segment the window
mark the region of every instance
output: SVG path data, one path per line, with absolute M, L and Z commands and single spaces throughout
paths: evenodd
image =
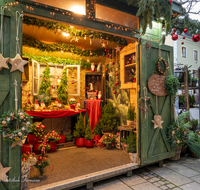
M 193 70 L 193 78 L 197 78 L 198 76 L 198 70 Z
M 186 58 L 186 47 L 182 47 L 182 57 Z
M 196 50 L 194 50 L 194 60 L 197 61 L 198 61 L 198 51 Z

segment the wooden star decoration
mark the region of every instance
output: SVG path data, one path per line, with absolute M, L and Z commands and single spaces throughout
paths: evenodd
M 112 74 L 114 73 L 110 72 L 109 73 L 109 77 L 112 77 Z
M 102 48 L 106 46 L 106 44 L 104 42 L 100 45 L 102 45 Z
M 79 38 L 77 36 L 75 39 L 75 42 L 78 42 L 79 40 Z
M 115 46 L 116 52 L 120 52 L 120 46 L 116 45 L 118 46 L 116 48 Z
M 160 115 L 154 115 L 154 120 L 151 121 L 154 123 L 154 129 L 158 128 L 158 127 L 162 129 L 163 129 L 162 124 L 164 121 L 160 121 L 162 120 Z
M 4 68 L 10 69 L 9 68 L 7 64 L 9 62 L 10 58 L 5 58 L 1 55 L 3 54 L 0 54 L 0 71 Z
M 17 145 L 22 146 L 23 144 L 22 140 L 18 140 L 17 142 L 13 142 L 11 146 L 11 148 L 15 147 Z
M 3 168 L 2 164 L 0 162 L 0 180 L 3 181 L 7 182 L 8 180 L 6 173 L 11 169 L 11 167 L 7 167 Z
M 23 74 L 24 70 L 24 65 L 25 65 L 29 62 L 24 60 L 23 60 L 19 54 L 17 54 L 15 58 L 10 60 L 10 62 L 12 66 L 11 70 L 9 71 L 12 72 L 18 70 L 22 72 Z

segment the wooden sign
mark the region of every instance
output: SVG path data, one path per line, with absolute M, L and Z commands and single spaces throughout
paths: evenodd
M 166 75 L 163 75 L 155 74 L 151 76 L 148 81 L 148 87 L 150 91 L 154 94 L 158 96 L 166 96 L 167 94 L 167 93 L 164 86 L 165 81 L 166 77 Z

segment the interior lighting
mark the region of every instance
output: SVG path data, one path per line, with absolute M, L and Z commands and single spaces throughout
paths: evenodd
M 85 15 L 85 10 L 83 6 L 81 5 L 82 6 L 75 5 L 74 6 L 70 8 L 70 12 L 71 11 L 78 14 Z
M 70 35 L 70 33 L 62 32 L 62 35 L 66 37 L 69 37 Z

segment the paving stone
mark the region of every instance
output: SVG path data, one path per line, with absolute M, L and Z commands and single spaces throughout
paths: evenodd
M 168 189 L 168 187 L 164 185 L 159 187 L 164 190 Z
M 157 186 L 157 187 L 161 185 L 157 182 L 156 182 L 152 184 L 156 186 Z
M 183 165 L 188 167 L 189 168 L 194 169 L 196 171 L 200 172 L 200 165 L 198 161 L 194 161 L 192 162 L 191 162 L 183 164 Z
M 191 178 L 191 179 L 199 183 L 200 183 L 200 175 L 198 175 Z
M 179 173 L 184 176 L 188 177 L 192 177 L 197 175 L 200 174 L 199 172 L 195 171 L 194 170 L 187 167 L 183 165 L 177 163 L 173 163 L 167 166 L 166 167 L 178 173 Z
M 147 176 L 152 178 L 153 177 L 155 176 L 151 174 L 148 174 Z
M 158 181 L 158 182 L 160 185 L 164 185 L 166 183 L 162 181 Z
M 167 184 L 169 185 L 165 185 L 170 188 L 174 188 L 175 186 L 172 184 Z
M 179 187 L 182 188 L 184 190 L 199 190 L 200 188 L 200 187 L 199 183 L 195 182 L 191 182 L 193 183 L 186 184 Z
M 124 181 L 122 182 L 130 186 L 136 185 L 141 183 L 148 182 L 146 180 L 139 176 L 135 175 L 134 175 L 130 177 L 127 177 L 123 176 L 119 178 L 121 181 Z
M 148 176 L 143 176 L 143 179 L 147 180 L 150 179 Z
M 148 181 L 152 183 L 155 182 L 159 180 L 160 179 L 155 177 L 151 179 Z
M 154 168 L 156 167 L 152 168 L 154 167 L 151 168 L 149 167 L 153 172 L 165 179 L 178 186 L 188 183 L 192 182 L 191 181 L 190 179 L 183 176 L 167 168 Z
M 109 182 L 105 182 L 108 180 L 103 181 L 101 184 L 101 182 L 97 184 L 95 184 L 93 189 L 96 190 L 131 190 L 131 188 L 129 187 L 121 181 L 119 180 L 114 180 Z
M 159 188 L 152 184 L 148 182 L 140 184 L 134 186 L 130 186 L 135 190 L 161 190 Z
M 148 175 L 149 173 L 145 171 L 145 172 L 140 173 L 143 175 Z
M 177 187 L 172 190 L 181 190 L 181 188 Z

